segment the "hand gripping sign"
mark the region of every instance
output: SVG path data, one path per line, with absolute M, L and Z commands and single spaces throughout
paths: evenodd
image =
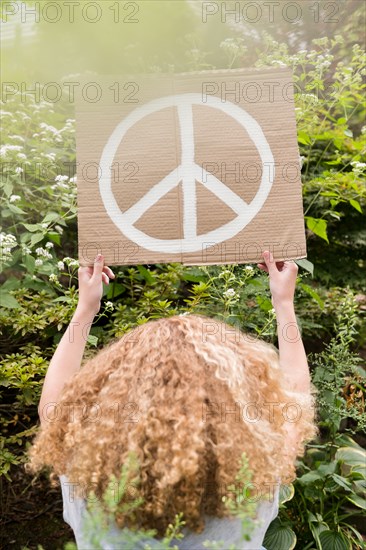
M 243 71 L 207 72 L 154 78 L 142 75 L 121 85 L 121 89 L 133 88 L 133 97 L 109 97 L 111 89 L 115 90 L 122 77 L 111 77 L 100 86 L 101 93 L 97 103 L 79 97 L 77 105 L 77 127 L 79 260 L 82 265 L 90 264 L 98 251 L 104 254 L 107 264 L 136 264 L 180 261 L 187 264 L 258 262 L 263 250 L 269 248 L 277 259 L 306 257 L 299 159 L 296 136 L 291 77 L 287 70 L 263 71 Z

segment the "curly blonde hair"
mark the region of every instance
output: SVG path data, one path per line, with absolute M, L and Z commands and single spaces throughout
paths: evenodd
M 281 370 L 277 348 L 217 320 L 198 315 L 180 315 L 147 322 L 97 352 L 64 387 L 57 406 L 54 419 L 43 424 L 30 449 L 26 471 L 36 473 L 46 466 L 51 467 L 51 482 L 56 483 L 58 475 L 64 474 L 79 487 L 93 487 L 95 494 L 102 495 L 112 474 L 118 479 L 131 451 L 138 458 L 140 483 L 139 490 L 143 502 L 134 515 L 134 524 L 142 528 L 154 528 L 161 537 L 178 512 L 183 512 L 187 527 L 199 533 L 204 529 L 204 514 L 219 517 L 229 515 L 222 498 L 222 488 L 230 487 L 235 481 L 242 453 L 246 453 L 252 474 L 252 483 L 264 496 L 270 484 L 287 483 L 295 479 L 295 457 L 304 455 L 304 444 L 316 435 L 314 398 L 312 394 L 290 394 Z M 286 448 L 286 429 L 290 406 L 297 408 L 296 421 L 298 448 Z M 120 527 L 131 525 L 132 519 L 120 508 L 115 513 L 115 520 Z

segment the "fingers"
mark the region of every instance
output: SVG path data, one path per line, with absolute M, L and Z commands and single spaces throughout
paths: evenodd
M 109 278 L 106 273 L 102 272 L 102 280 L 107 286 L 109 283 Z
M 278 272 L 277 267 L 274 261 L 272 253 L 268 251 L 264 251 L 263 253 L 263 257 L 267 268 L 270 275 Z
M 98 254 L 95 259 L 94 261 L 93 270 L 93 274 L 91 279 L 94 281 L 100 280 L 102 276 L 103 269 L 104 265 L 104 257 L 100 254 Z
M 103 270 L 107 275 L 109 278 L 113 278 L 113 279 L 115 278 L 115 274 L 113 273 L 112 268 L 111 270 L 108 266 L 104 266 Z
M 98 274 L 96 275 L 101 275 L 104 271 L 104 275 L 105 273 L 107 277 L 115 278 L 115 276 L 113 272 L 109 267 L 104 265 L 104 256 L 100 254 L 98 254 L 95 259 L 94 261 L 93 270 L 93 275 Z
M 264 260 L 265 258 L 266 263 L 257 263 L 258 268 L 269 273 L 269 270 L 271 267 L 275 270 L 281 272 L 285 269 L 293 272 L 298 271 L 298 267 L 296 263 L 292 260 L 288 261 L 284 261 L 274 262 L 272 254 L 266 251 L 263 254 Z M 270 254 L 270 260 L 268 260 L 268 254 Z M 265 256 L 267 256 L 267 262 L 265 257 Z

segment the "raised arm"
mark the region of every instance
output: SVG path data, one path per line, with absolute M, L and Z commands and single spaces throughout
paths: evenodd
M 42 424 L 52 417 L 52 410 L 58 400 L 64 385 L 80 368 L 83 355 L 88 335 L 95 316 L 98 312 L 103 291 L 103 282 L 109 285 L 109 277 L 114 278 L 114 274 L 110 268 L 104 265 L 104 260 L 102 256 L 98 255 L 92 267 L 80 267 L 78 271 L 79 287 L 79 296 L 78 305 L 67 329 L 59 343 L 48 368 L 46 375 L 38 408 L 39 417 Z
M 310 393 L 310 383 L 311 381 L 307 359 L 296 318 L 294 307 L 294 297 L 298 267 L 293 261 L 278 262 L 274 262 L 273 255 L 267 251 L 263 253 L 264 262 L 257 265 L 269 274 L 269 281 L 272 297 L 272 301 L 276 314 L 279 351 L 281 368 L 282 368 L 287 382 L 289 391 L 305 393 Z

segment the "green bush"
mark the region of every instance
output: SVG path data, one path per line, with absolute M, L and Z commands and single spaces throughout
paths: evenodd
M 318 389 L 317 402 L 321 435 L 320 440 L 308 445 L 306 454 L 297 464 L 297 472 L 298 476 L 293 485 L 293 496 L 281 507 L 279 515 L 267 531 L 264 545 L 269 550 L 274 550 L 280 547 L 279 542 L 282 532 L 302 549 L 322 549 L 334 548 L 348 550 L 365 548 L 362 536 L 353 523 L 359 519 L 359 526 L 366 510 L 366 452 L 352 437 L 364 431 L 366 427 L 364 373 L 360 366 L 360 357 L 349 349 L 354 340 L 356 333 L 355 326 L 357 321 L 355 297 L 348 291 L 344 291 L 344 300 L 339 309 L 335 326 L 335 334 L 323 352 L 309 356 L 313 372 L 312 380 Z M 349 378 L 358 390 L 354 399 L 350 400 L 345 390 L 349 387 Z

